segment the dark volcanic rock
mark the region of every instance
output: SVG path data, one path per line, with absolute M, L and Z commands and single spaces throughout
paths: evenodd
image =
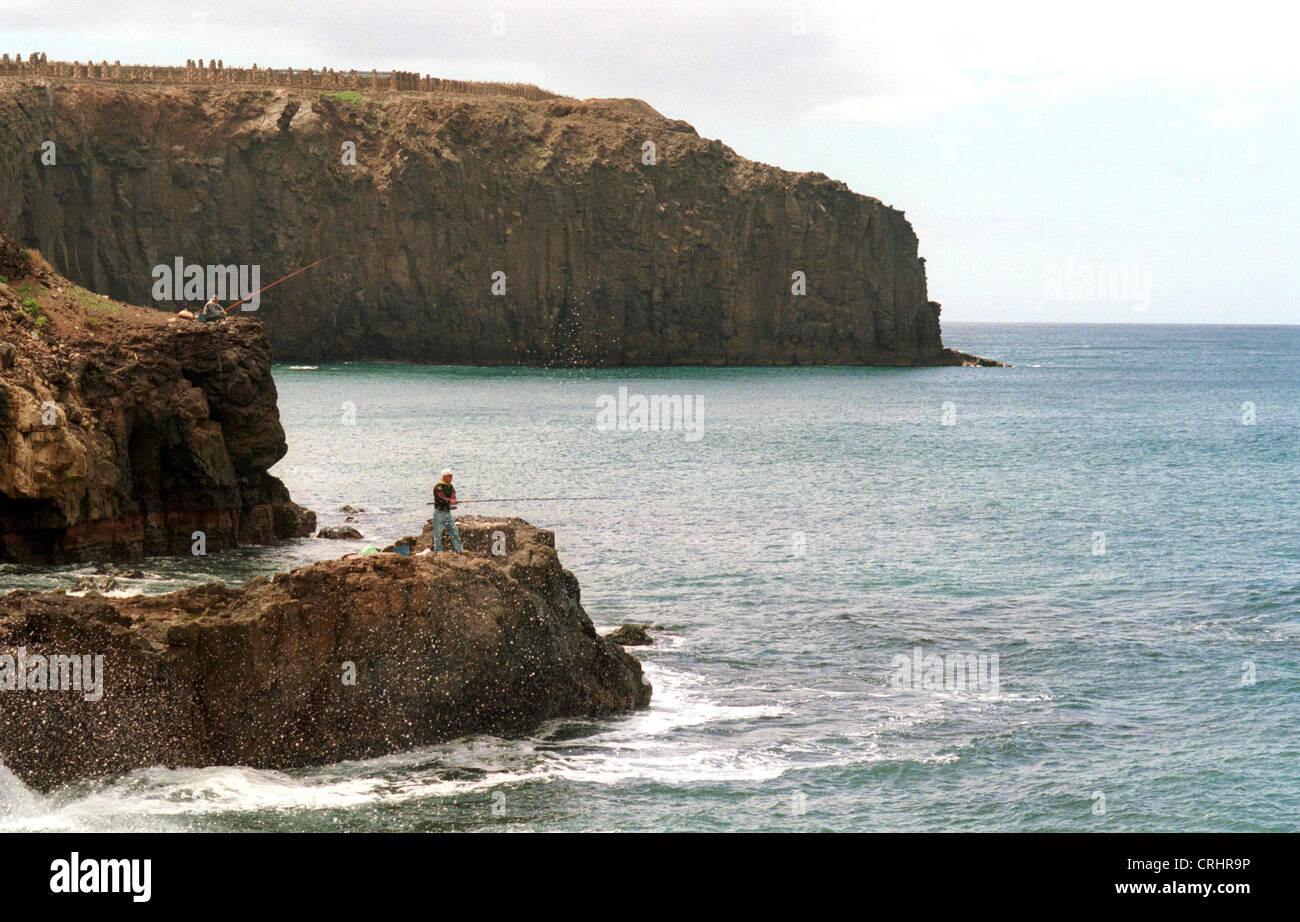
M 597 634 L 581 605 L 577 579 L 558 562 L 553 535 L 516 520 L 463 521 L 467 545 L 491 547 L 494 533 L 505 534 L 509 553 L 404 557 L 384 554 L 324 562 L 234 588 L 213 584 L 160 596 L 113 599 L 20 591 L 0 597 L 0 683 L 5 679 L 4 656 L 17 657 L 104 656 L 102 700 L 87 700 L 83 691 L 0 690 L 0 760 L 26 783 L 45 789 L 73 779 L 151 766 L 246 765 L 276 769 L 374 756 L 475 733 L 515 734 L 553 718 L 607 714 L 648 705 L 652 691 L 636 659 Z
M 323 92 L 278 88 L 136 87 L 54 79 L 0 81 L 0 205 L 20 240 L 38 247 L 75 281 L 123 300 L 149 303 L 153 266 L 183 258 L 192 264 L 259 265 L 265 282 L 328 255 L 330 260 L 267 294 L 262 309 L 277 357 L 290 361 L 382 359 L 431 363 L 605 365 L 961 364 L 943 356 L 937 304 L 930 301 L 916 237 L 904 214 L 819 173 L 793 173 L 750 161 L 636 100 L 523 99 L 431 93 L 367 94 L 357 103 Z M 35 153 L 46 139 L 57 139 L 58 167 L 42 166 Z M 805 273 L 806 295 L 792 292 L 795 272 Z M 343 162 L 348 142 L 356 146 L 356 164 Z M 654 144 L 654 164 L 645 163 L 646 143 Z
M 316 537 L 327 539 L 360 539 L 364 537 L 358 530 L 350 526 L 345 525 L 343 526 L 334 526 L 322 529 L 317 533 Z
M 1004 363 L 951 349 L 944 348 L 935 364 L 968 367 L 1007 367 Z
M 604 636 L 613 642 L 625 646 L 650 645 L 654 643 L 653 639 L 642 625 L 631 624 L 625 624 Z
M 11 358 L 0 362 L 0 561 L 55 562 L 138 558 L 143 555 L 190 554 L 195 548 L 194 532 L 202 532 L 207 552 L 312 533 L 315 516 L 293 504 L 283 484 L 267 472 L 287 451 L 270 370 L 271 350 L 261 323 L 240 317 L 219 325 L 176 320 L 156 311 L 119 304 L 77 288 L 36 260 L 29 274 L 0 288 L 0 340 Z

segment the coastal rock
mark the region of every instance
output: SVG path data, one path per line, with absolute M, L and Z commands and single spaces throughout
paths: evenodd
M 388 546 L 381 549 L 387 553 L 398 553 L 408 557 L 411 554 L 417 540 L 415 536 L 407 536 Z
M 329 260 L 264 296 L 271 342 L 282 361 L 391 360 L 441 364 L 642 365 L 964 364 L 941 343 L 938 304 L 930 300 L 916 235 L 903 213 L 819 173 L 794 173 L 751 161 L 636 99 L 524 99 L 447 92 L 335 93 L 279 87 L 124 85 L 52 78 L 0 80 L 0 202 L 16 237 L 46 253 L 74 281 L 124 301 L 149 302 L 153 267 L 180 258 L 201 265 L 259 264 L 264 283 L 329 255 Z M 47 168 L 31 153 L 50 137 L 58 139 L 58 169 Z
M 456 520 L 464 549 L 468 553 L 488 555 L 499 559 L 513 552 L 517 533 L 520 529 L 528 530 L 529 540 L 546 544 L 553 548 L 554 532 L 533 529 L 526 521 L 517 517 L 500 517 L 473 515 L 457 515 Z M 406 536 L 398 540 L 392 547 L 405 547 L 411 555 L 432 551 L 432 519 L 427 519 L 420 536 Z M 443 547 L 449 550 L 449 542 L 444 540 Z
M 93 574 L 103 576 L 122 577 L 130 579 L 135 579 L 144 578 L 143 570 L 137 569 L 122 570 L 110 562 L 105 562 L 100 564 L 94 569 Z
M 270 370 L 271 350 L 261 323 L 243 317 L 209 325 L 177 320 L 157 311 L 116 303 L 59 278 L 37 257 L 23 265 L 0 294 L 0 339 L 9 358 L 0 363 L 0 561 L 47 563 L 135 559 L 145 555 L 211 553 L 241 544 L 264 544 L 314 531 L 314 515 L 293 503 L 284 485 L 267 472 L 287 451 Z M 0 244 L 0 262 L 12 262 Z
M 318 538 L 331 539 L 360 539 L 364 537 L 358 530 L 348 525 L 342 526 L 334 526 L 321 529 L 316 536 Z
M 1004 363 L 951 349 L 944 348 L 935 364 L 940 365 L 949 365 L 965 367 L 1009 367 Z
M 650 645 L 655 642 L 643 626 L 629 623 L 623 625 L 606 635 L 607 639 L 622 646 Z
M 87 591 L 106 592 L 114 590 L 117 586 L 117 577 L 110 575 L 91 575 L 78 578 L 74 584 L 73 591 Z
M 277 769 L 376 756 L 476 733 L 518 734 L 552 718 L 607 715 L 648 705 L 652 691 L 637 660 L 598 634 L 581 606 L 578 582 L 559 562 L 552 533 L 516 520 L 461 521 L 467 547 L 491 549 L 499 532 L 506 536 L 507 554 L 379 555 L 323 562 L 232 588 L 217 583 L 152 597 L 109 598 L 19 591 L 0 597 L 0 684 L 13 675 L 21 652 L 30 677 L 36 657 L 103 655 L 102 698 L 83 690 L 8 690 L 0 692 L 0 760 L 26 783 L 45 790 L 70 780 L 152 766 L 244 765 Z

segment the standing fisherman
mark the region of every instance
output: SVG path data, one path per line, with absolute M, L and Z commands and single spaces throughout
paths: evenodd
M 441 540 L 444 527 L 449 531 L 452 545 L 457 553 L 463 553 L 462 544 L 452 512 L 453 508 L 458 505 L 455 495 L 455 489 L 452 484 L 453 470 L 447 469 L 442 472 L 441 481 L 434 487 L 434 500 L 435 510 L 433 518 L 433 550 L 435 554 L 441 552 Z

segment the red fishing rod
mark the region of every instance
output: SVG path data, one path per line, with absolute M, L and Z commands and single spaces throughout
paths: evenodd
M 315 266 L 331 257 L 328 255 L 306 266 L 305 266 L 262 288 L 239 301 L 233 303 L 223 310 L 227 313 L 234 308 L 267 290 Z

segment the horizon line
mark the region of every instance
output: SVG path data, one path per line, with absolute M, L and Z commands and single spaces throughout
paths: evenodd
M 1055 321 L 1030 320 L 948 320 L 943 322 L 942 326 L 970 325 L 1039 326 L 1151 326 L 1182 326 L 1191 327 L 1206 326 L 1229 327 L 1300 327 L 1300 322 L 1250 321 L 1228 322 L 1192 321 Z

